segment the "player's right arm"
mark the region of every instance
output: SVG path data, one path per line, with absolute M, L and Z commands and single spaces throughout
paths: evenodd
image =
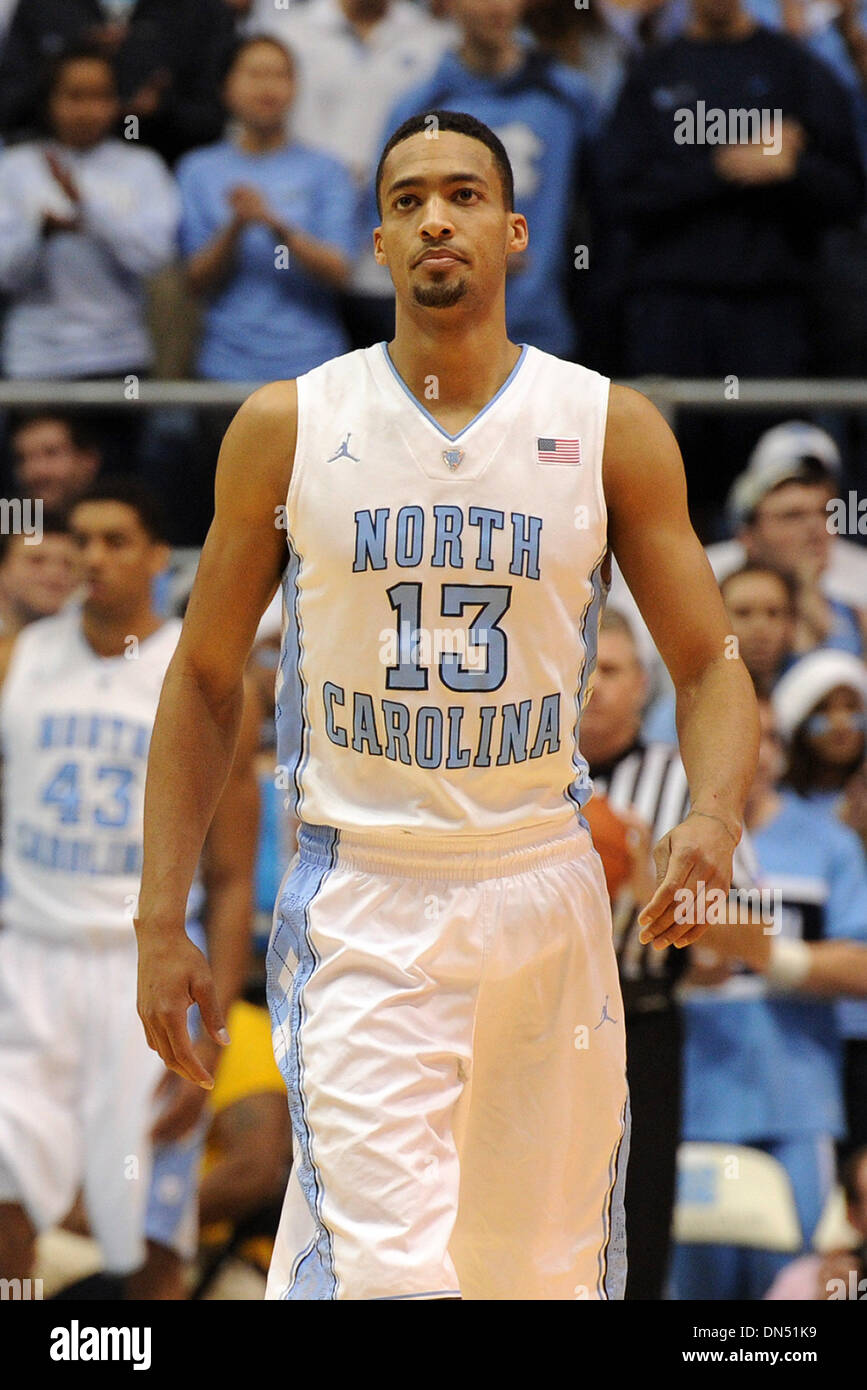
M 204 841 L 234 758 L 244 697 L 244 672 L 260 618 L 278 586 L 286 555 L 285 531 L 278 523 L 287 494 L 295 448 L 297 396 L 294 382 L 276 382 L 255 392 L 238 411 L 223 441 L 216 473 L 214 518 L 204 545 L 178 646 L 166 673 L 151 742 L 145 795 L 143 872 L 136 925 L 139 951 L 138 1007 L 148 1042 L 171 1070 L 209 1088 L 213 1080 L 195 1055 L 186 1028 L 188 1005 L 198 1002 L 205 1027 L 215 1041 L 225 1042 L 224 1022 L 206 959 L 185 935 L 185 905 Z

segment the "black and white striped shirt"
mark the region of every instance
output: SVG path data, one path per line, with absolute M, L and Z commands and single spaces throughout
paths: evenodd
M 690 798 L 686 775 L 677 746 L 657 742 L 646 744 L 637 739 L 615 758 L 603 764 L 590 765 L 590 773 L 595 791 L 606 796 L 614 812 L 632 809 L 652 828 L 652 846 L 684 819 L 689 810 Z M 674 1007 L 673 990 L 688 961 L 687 952 L 670 949 L 659 952 L 639 941 L 638 913 L 645 904 L 639 903 L 623 919 L 619 913 L 615 922 L 615 945 L 626 1012 L 640 1013 Z M 742 841 L 735 855 L 733 882 L 746 885 L 755 881 L 749 846 Z

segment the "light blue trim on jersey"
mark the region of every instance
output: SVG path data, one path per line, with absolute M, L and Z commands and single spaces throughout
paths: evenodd
M 582 618 L 579 638 L 585 650 L 585 660 L 576 696 L 576 718 L 573 730 L 573 755 L 572 760 L 576 775 L 567 790 L 567 794 L 580 810 L 590 798 L 591 787 L 580 788 L 576 785 L 580 778 L 588 779 L 588 764 L 579 749 L 581 711 L 586 690 L 597 660 L 598 636 L 599 621 L 610 587 L 603 581 L 601 573 L 607 551 L 607 546 L 591 572 L 590 579 L 592 594 Z M 589 625 L 590 641 L 584 639 Z M 585 819 L 579 815 L 582 824 L 589 829 Z
M 611 1300 L 623 1300 L 625 1296 L 627 1261 L 625 1206 L 625 1190 L 631 1134 L 631 1107 L 628 1093 L 621 1116 L 621 1134 L 613 1153 L 609 1170 L 609 1189 L 603 1210 L 603 1219 L 606 1233 L 603 1245 L 599 1253 L 597 1291 L 600 1297 Z
M 286 628 L 283 636 L 280 663 L 281 683 L 275 715 L 277 742 L 277 763 L 290 772 L 295 789 L 293 812 L 300 817 L 302 797 L 302 777 L 309 751 L 309 729 L 306 710 L 307 690 L 302 671 L 303 645 L 303 627 L 300 616 L 298 578 L 300 567 L 300 557 L 287 534 L 287 543 L 290 553 L 290 560 L 284 573 L 282 584 Z
M 404 1301 L 461 1298 L 461 1289 L 450 1289 L 411 1294 L 386 1296 L 373 1300 L 376 1301 Z
M 387 343 L 383 340 L 380 345 L 382 347 L 385 359 L 395 379 L 414 406 L 443 436 L 451 442 L 458 440 L 488 412 L 509 387 L 518 373 L 527 355 L 528 343 L 521 344 L 521 353 L 510 374 L 496 393 L 469 423 L 454 435 L 447 432 L 410 390 L 395 366 L 390 356 Z
M 267 992 L 273 1032 L 279 1032 L 285 1044 L 278 1059 L 287 1091 L 296 1147 L 296 1174 L 317 1230 L 311 1243 L 296 1256 L 283 1298 L 287 1300 L 333 1300 L 336 1296 L 337 1279 L 334 1267 L 332 1236 L 321 1215 L 323 1185 L 313 1151 L 313 1131 L 308 1118 L 308 1104 L 304 1088 L 304 1064 L 301 1035 L 305 1018 L 304 989 L 319 962 L 309 934 L 309 910 L 329 871 L 336 865 L 339 831 L 330 827 L 304 826 L 305 835 L 313 840 L 320 852 L 314 859 L 305 859 L 303 852 L 284 886 L 278 905 L 278 924 L 269 948 L 267 962 Z M 287 993 L 281 978 L 289 969 L 287 959 L 290 949 L 299 961 L 292 980 L 291 995 Z

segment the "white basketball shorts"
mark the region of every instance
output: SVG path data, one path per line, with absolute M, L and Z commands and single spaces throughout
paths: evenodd
M 586 828 L 577 820 L 542 842 L 538 832 L 431 840 L 408 835 L 354 834 L 302 824 L 298 850 L 278 899 L 268 957 L 269 996 L 276 1057 L 287 1084 L 296 1150 L 266 1289 L 267 1299 L 601 1299 L 622 1297 L 626 1277 L 623 1196 L 629 1127 L 623 1014 L 604 874 Z
M 23 1204 L 37 1232 L 48 1228 L 66 1216 L 82 1183 L 93 1235 L 102 1248 L 107 1270 L 121 1275 L 136 1269 L 144 1260 L 143 1225 L 151 1171 L 150 1129 L 154 1119 L 153 1092 L 165 1068 L 148 1046 L 136 1010 L 136 944 L 134 938 L 99 943 L 95 935 L 77 945 L 6 930 L 0 931 L 0 1201 Z

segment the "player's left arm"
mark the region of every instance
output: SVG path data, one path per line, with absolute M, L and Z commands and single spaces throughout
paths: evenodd
M 260 797 L 256 765 L 262 714 L 260 698 L 251 678 L 245 681 L 245 697 L 238 742 L 231 770 L 206 838 L 202 859 L 202 873 L 206 896 L 206 920 L 209 956 L 215 989 L 224 1017 L 243 988 L 249 964 L 254 912 L 254 880 L 258 840 Z M 214 1060 L 220 1050 L 214 1047 Z
M 677 696 L 676 716 L 681 755 L 690 788 L 691 809 L 687 817 L 658 843 L 654 851 L 658 889 L 641 913 L 642 939 L 660 949 L 671 944 L 683 947 L 701 938 L 706 927 L 674 921 L 678 890 L 697 891 L 698 882 L 727 891 L 731 882 L 732 856 L 741 834 L 744 802 L 755 771 L 759 735 L 757 706 L 749 673 L 733 649 L 729 623 L 713 572 L 689 519 L 684 471 L 678 444 L 661 414 L 645 397 L 627 387 L 611 385 L 603 464 L 609 544 L 672 678 Z

